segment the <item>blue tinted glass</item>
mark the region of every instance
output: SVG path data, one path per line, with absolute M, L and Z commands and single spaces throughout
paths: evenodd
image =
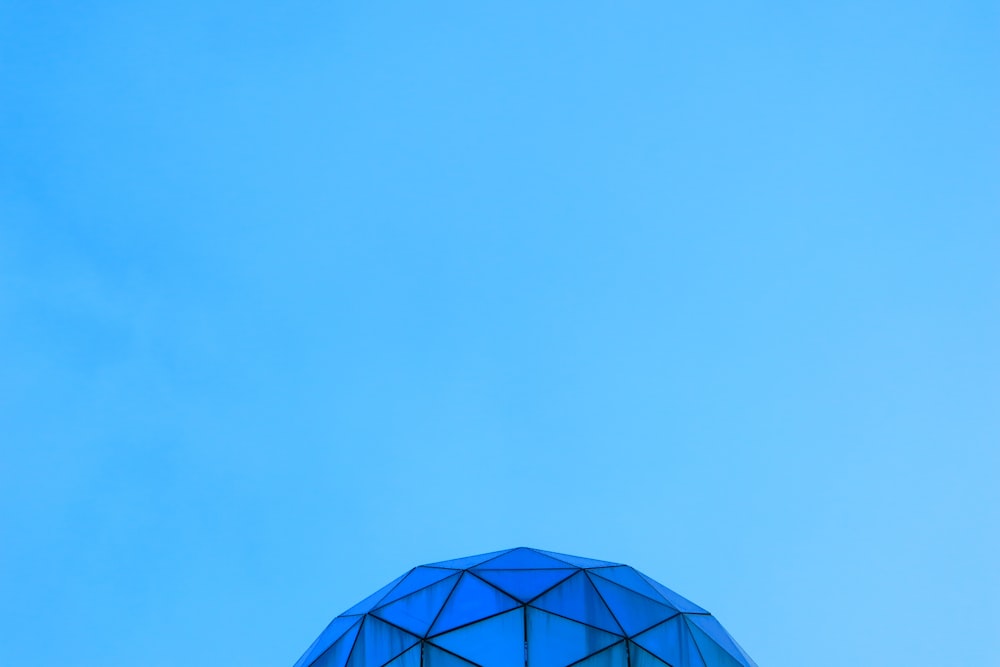
M 446 569 L 419 567 L 413 570 L 379 602 L 378 606 L 386 605 L 424 587 L 431 585 L 456 574 L 453 570 Z
M 403 575 L 377 591 L 349 609 L 341 615 L 345 616 L 356 614 L 364 614 L 368 612 L 386 596 L 406 575 Z
M 636 644 L 632 642 L 630 649 L 631 667 L 671 667 Z M 678 667 L 687 667 L 682 663 L 677 663 Z
M 429 641 L 443 648 L 483 667 L 523 667 L 524 659 L 524 623 L 522 609 L 515 610 L 435 637 Z
M 701 667 L 705 665 L 704 661 L 691 633 L 687 625 L 682 622 L 680 632 L 681 638 L 682 654 L 692 667 Z
M 740 662 L 706 635 L 696 628 L 691 628 L 692 634 L 706 664 L 710 667 L 741 667 Z
M 696 646 L 683 620 L 683 615 L 678 615 L 670 620 L 634 637 L 633 641 L 659 658 L 671 665 L 687 667 L 705 667 Z
M 566 568 L 566 563 L 526 548 L 519 548 L 484 562 L 473 569 L 535 569 Z
M 613 566 L 618 564 L 605 561 L 574 556 L 552 552 L 535 550 L 541 553 L 574 566 L 582 568 L 588 568 Z
M 418 644 L 407 650 L 401 655 L 394 659 L 384 667 L 421 667 L 421 646 Z
M 460 576 L 459 572 L 444 570 L 451 573 L 449 577 L 442 581 L 424 588 L 390 604 L 380 607 L 371 613 L 387 621 L 403 628 L 419 636 L 424 636 L 437 616 Z
M 624 634 L 584 572 L 579 572 L 542 596 L 532 602 L 532 606 L 618 634 Z
M 754 667 L 755 663 L 708 612 L 640 572 L 624 565 L 533 549 L 517 548 L 416 567 L 333 620 L 298 661 L 294 667 L 704 667 Z M 523 642 L 527 633 L 536 638 L 532 647 Z
M 612 567 L 593 569 L 590 574 L 605 578 L 628 588 L 647 597 L 660 602 L 668 602 L 643 578 L 634 570 L 627 566 Z
M 756 665 L 714 617 L 698 615 L 690 615 L 686 620 L 694 638 L 707 662 L 711 665 L 712 663 L 708 658 L 708 653 L 712 651 L 712 647 L 706 648 L 709 643 L 718 645 L 745 667 L 756 667 Z
M 651 586 L 673 606 L 684 613 L 707 614 L 708 612 L 702 608 L 647 576 L 641 573 L 639 573 Z
M 575 667 L 628 667 L 628 657 L 625 646 L 625 640 L 620 642 L 580 662 L 576 663 Z
M 423 654 L 424 663 L 423 667 L 476 667 L 476 666 L 429 643 L 425 643 Z
M 552 570 L 500 570 L 476 569 L 476 575 L 523 602 L 529 601 L 579 570 L 574 569 Z
M 517 607 L 519 603 L 490 585 L 482 581 L 470 573 L 462 573 L 461 578 L 431 629 L 430 635 L 438 634 Z
M 357 637 L 361 623 L 361 619 L 355 618 L 355 624 L 331 646 L 316 659 L 305 664 L 310 664 L 316 667 L 343 667 L 345 664 Z
M 506 553 L 511 550 L 503 550 L 494 552 L 433 563 L 428 567 L 438 567 L 456 569 L 465 569 L 473 567 L 498 556 Z
M 353 650 L 347 663 L 348 667 L 372 667 L 384 665 L 392 659 L 419 642 L 419 638 L 385 623 L 372 616 L 366 616 Z
M 310 664 L 317 657 L 328 648 L 352 626 L 359 623 L 360 619 L 355 616 L 348 617 L 340 616 L 333 620 L 303 655 L 295 665 L 295 667 L 304 667 Z
M 621 640 L 619 636 L 541 611 L 529 608 L 527 614 L 528 664 L 532 667 L 564 667 L 596 653 Z
M 678 613 L 675 609 L 650 599 L 609 581 L 592 575 L 591 580 L 624 630 L 629 635 L 634 635 Z

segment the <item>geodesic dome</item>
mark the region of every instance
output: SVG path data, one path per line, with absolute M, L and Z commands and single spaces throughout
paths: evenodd
M 519 548 L 416 567 L 334 619 L 294 667 L 691 667 L 757 667 L 754 663 L 710 613 L 629 566 L 525 548 Z

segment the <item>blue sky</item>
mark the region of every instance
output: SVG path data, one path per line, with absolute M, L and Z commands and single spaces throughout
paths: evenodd
M 993 665 L 1000 650 L 1000 107 L 1000 6 L 993 2 L 603 3 L 94 2 L 0 1 L 0 606 L 2 664 L 290 666 L 331 617 L 415 564 L 522 545 L 629 563 L 714 612 L 763 667 Z

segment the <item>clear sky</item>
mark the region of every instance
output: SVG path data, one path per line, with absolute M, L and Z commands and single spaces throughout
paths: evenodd
M 415 564 L 522 545 L 629 563 L 714 612 L 763 667 L 1000 665 L 1000 4 L 982 1 L 708 2 L 297 2 L 0 0 L 0 665 L 291 666 L 330 618 Z

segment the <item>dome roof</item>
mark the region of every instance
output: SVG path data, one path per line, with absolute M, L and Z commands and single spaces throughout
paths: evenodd
M 519 548 L 416 567 L 334 619 L 294 667 L 597 667 L 757 667 L 710 613 L 627 565 L 523 548 Z

